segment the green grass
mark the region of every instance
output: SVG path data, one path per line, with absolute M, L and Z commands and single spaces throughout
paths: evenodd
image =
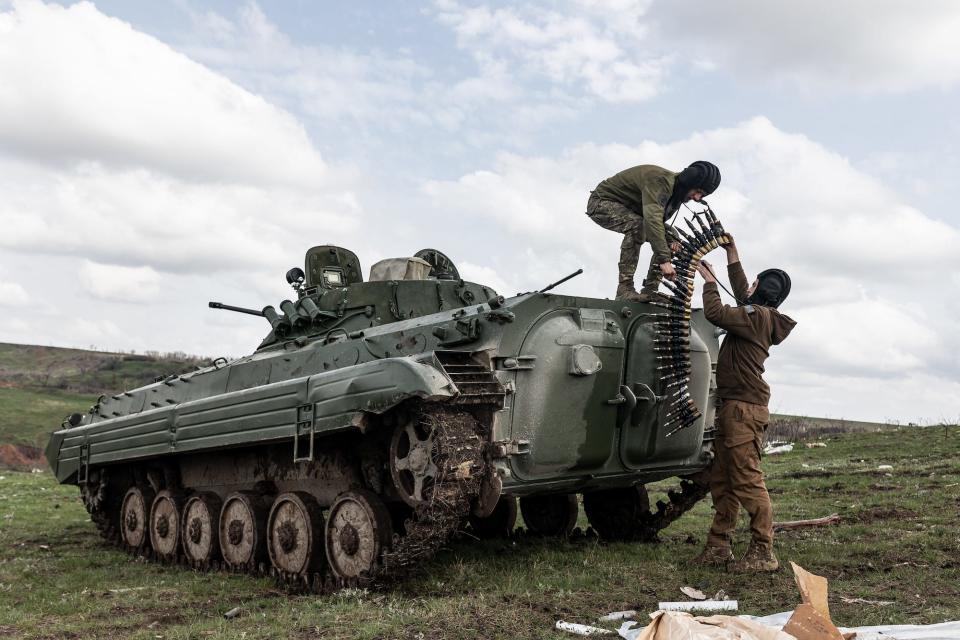
M 208 361 L 178 353 L 164 354 L 138 355 L 41 346 L 0 343 L 0 386 L 11 386 L 19 388 L 57 389 L 98 395 L 102 393 L 114 393 L 151 383 L 157 377 L 191 370 Z
M 0 387 L 0 444 L 15 444 L 45 447 L 50 433 L 58 428 L 65 417 L 74 412 L 86 412 L 96 400 L 95 395 L 56 390 L 42 390 Z
M 187 371 L 206 361 L 181 354 L 167 354 L 135 355 L 41 346 L 0 343 L 0 443 L 45 447 L 49 433 L 57 429 L 68 413 L 88 411 L 101 393 L 111 394 L 149 384 L 157 377 Z
M 683 599 L 678 588 L 689 584 L 710 593 L 720 589 L 740 601 L 741 613 L 766 614 L 793 608 L 799 599 L 789 569 L 770 575 L 735 575 L 685 565 L 699 551 L 711 514 L 708 499 L 664 532 L 661 545 L 603 544 L 590 540 L 563 542 L 523 539 L 514 541 L 458 542 L 439 554 L 418 577 L 389 592 L 349 591 L 329 596 L 286 596 L 269 581 L 219 573 L 206 574 L 144 563 L 101 544 L 78 499 L 76 488 L 57 486 L 48 474 L 5 473 L 0 483 L 0 635 L 29 638 L 169 638 L 246 637 L 348 638 L 445 637 L 562 638 L 552 627 L 557 619 L 588 623 L 607 612 L 631 608 L 653 612 L 658 601 Z M 776 549 L 783 564 L 790 560 L 830 579 L 830 608 L 838 624 L 929 623 L 960 619 L 960 534 L 956 526 L 960 500 L 960 427 L 888 430 L 831 437 L 826 448 L 802 449 L 763 460 L 778 521 L 841 513 L 842 525 L 777 534 Z M 844 603 L 842 597 L 895 601 L 889 606 Z M 242 616 L 226 621 L 221 614 L 238 605 Z M 747 543 L 743 525 L 736 543 L 741 551 Z M 879 464 L 894 465 L 891 474 L 876 469 Z

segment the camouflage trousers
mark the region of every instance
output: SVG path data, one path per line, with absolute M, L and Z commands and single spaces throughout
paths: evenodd
M 771 502 L 760 466 L 762 439 L 769 421 L 769 412 L 766 406 L 733 400 L 725 400 L 717 413 L 717 433 L 714 441 L 715 457 L 711 473 L 711 492 L 715 513 L 707 541 L 707 546 L 730 547 L 741 504 L 749 514 L 752 539 L 753 544 L 771 547 L 773 536 L 773 515 Z
M 603 199 L 591 193 L 587 206 L 587 214 L 590 219 L 604 228 L 624 235 L 621 245 L 620 258 L 618 263 L 619 281 L 621 285 L 628 284 L 633 287 L 635 274 L 639 263 L 640 249 L 645 240 L 645 235 L 642 216 L 618 202 Z M 642 291 L 649 294 L 658 290 L 662 275 L 660 268 L 654 257 L 651 257 L 650 265 L 642 286 Z

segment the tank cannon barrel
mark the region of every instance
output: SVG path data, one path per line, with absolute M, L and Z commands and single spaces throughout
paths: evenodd
M 210 301 L 208 304 L 209 308 L 218 309 L 222 309 L 247 314 L 257 316 L 264 317 L 263 311 L 258 311 L 258 310 L 239 307 L 218 302 Z

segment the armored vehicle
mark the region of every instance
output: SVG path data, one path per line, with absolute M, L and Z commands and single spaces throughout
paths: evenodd
M 488 286 L 463 280 L 449 258 L 433 249 L 375 264 L 365 282 L 355 253 L 337 246 L 316 246 L 307 251 L 304 268 L 287 272 L 297 298 L 258 311 L 214 303 L 209 305 L 265 317 L 271 331 L 251 355 L 157 380 L 154 384 L 101 397 L 87 414 L 72 414 L 52 436 L 45 453 L 59 482 L 78 485 L 85 505 L 104 538 L 132 552 L 196 567 L 265 572 L 318 589 L 388 580 L 421 563 L 468 521 L 478 537 L 511 533 L 520 510 L 528 533 L 562 536 L 573 530 L 581 500 L 590 524 L 603 539 L 648 539 L 705 494 L 704 483 L 685 481 L 666 503 L 650 508 L 643 485 L 666 477 L 692 477 L 710 464 L 712 366 L 718 349 L 715 328 L 689 306 L 691 289 L 683 286 L 700 255 L 723 236 L 717 233 L 699 243 L 692 237 L 676 260 L 684 270 L 672 296 L 647 305 L 537 291 L 505 299 Z

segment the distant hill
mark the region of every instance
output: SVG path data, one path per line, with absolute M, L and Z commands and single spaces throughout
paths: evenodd
M 135 388 L 152 382 L 158 377 L 186 371 L 208 364 L 209 360 L 180 353 L 163 354 L 154 352 L 142 354 L 115 353 L 41 346 L 0 343 L 0 443 L 41 447 L 46 444 L 47 434 L 56 429 L 67 414 L 87 411 L 100 395 Z

